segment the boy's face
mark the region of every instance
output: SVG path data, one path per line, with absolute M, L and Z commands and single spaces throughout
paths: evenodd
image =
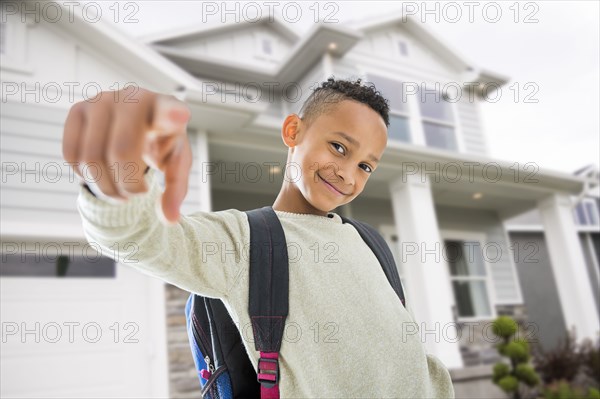
M 387 128 L 381 116 L 367 105 L 355 101 L 345 100 L 334 106 L 333 110 L 320 116 L 309 126 L 295 114 L 289 115 L 285 120 L 282 131 L 282 138 L 289 149 L 287 162 L 290 169 L 286 174 L 283 188 L 276 202 L 275 209 L 299 213 L 310 213 L 323 215 L 339 206 L 350 202 L 362 192 L 369 177 L 377 167 L 387 144 Z

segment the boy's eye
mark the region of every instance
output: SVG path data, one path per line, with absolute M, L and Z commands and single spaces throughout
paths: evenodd
M 330 143 L 334 146 L 339 146 L 340 148 L 344 148 L 341 144 L 333 142 L 334 143 Z M 345 153 L 345 149 L 344 152 L 342 153 Z
M 341 144 L 334 142 L 330 143 L 335 147 L 335 146 L 339 146 L 340 148 L 344 149 L 344 152 L 343 152 L 345 155 L 345 150 L 343 146 Z M 368 170 L 364 169 L 367 173 L 372 173 L 372 170 L 370 166 L 366 164 L 361 164 L 368 168 Z

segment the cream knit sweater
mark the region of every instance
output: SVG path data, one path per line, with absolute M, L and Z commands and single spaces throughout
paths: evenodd
M 404 308 L 386 278 L 375 256 L 353 227 L 343 223 L 338 214 L 330 213 L 327 217 L 276 211 L 285 233 L 290 261 L 289 278 L 289 312 L 280 353 L 280 391 L 283 398 L 455 398 L 449 373 L 439 359 L 426 353 L 419 334 L 412 333 L 416 325 L 412 311 Z M 150 170 L 145 177 L 149 191 L 122 204 L 114 204 L 95 197 L 82 187 L 77 201 L 87 241 L 98 245 L 106 256 L 117 257 L 122 263 L 193 293 L 222 299 L 239 329 L 251 360 L 256 370 L 259 354 L 254 347 L 250 320 L 247 313 L 249 289 L 249 229 L 246 213 L 235 209 L 215 212 L 198 212 L 182 216 L 178 225 L 164 226 L 156 216 L 155 205 L 162 192 L 156 171 Z

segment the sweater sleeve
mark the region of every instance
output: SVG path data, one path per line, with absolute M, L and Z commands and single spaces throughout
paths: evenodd
M 249 247 L 249 228 L 246 214 L 236 209 L 213 212 L 197 212 L 187 215 L 182 215 L 175 225 L 165 225 L 158 217 L 157 209 L 162 193 L 156 171 L 150 170 L 144 177 L 148 188 L 147 192 L 133 197 L 123 203 L 115 203 L 95 197 L 85 186 L 80 186 L 77 207 L 82 219 L 83 230 L 88 243 L 102 254 L 126 266 L 130 266 L 146 274 L 154 276 L 190 292 L 213 298 L 227 298 L 229 292 L 248 265 L 248 257 L 245 253 Z

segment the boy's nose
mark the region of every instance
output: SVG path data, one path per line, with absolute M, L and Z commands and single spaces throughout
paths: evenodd
M 340 167 L 337 172 L 333 174 L 334 181 L 338 181 L 337 187 L 341 189 L 343 192 L 348 193 L 354 185 L 354 179 L 353 174 Z

